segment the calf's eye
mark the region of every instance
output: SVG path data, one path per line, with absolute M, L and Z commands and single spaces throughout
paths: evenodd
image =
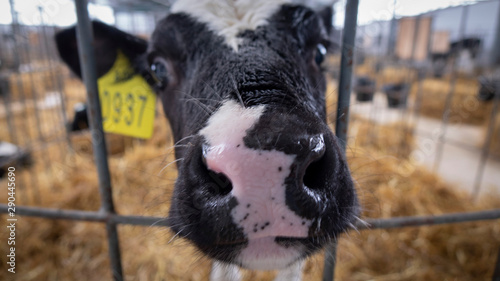
M 318 44 L 317 46 L 315 58 L 315 62 L 319 65 L 324 61 L 325 56 L 327 52 L 327 51 L 323 44 Z
M 161 88 L 162 88 L 168 84 L 168 80 L 169 80 L 166 64 L 162 59 L 157 59 L 152 63 L 151 68 L 151 70 L 153 74 L 155 79 L 159 85 L 157 85 Z

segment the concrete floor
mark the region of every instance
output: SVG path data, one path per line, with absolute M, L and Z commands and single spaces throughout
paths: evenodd
M 449 124 L 445 131 L 445 141 L 443 147 L 441 160 L 436 161 L 439 144 L 439 137 L 442 130 L 442 121 L 421 116 L 416 119 L 411 110 L 411 102 L 408 110 L 394 109 L 388 109 L 384 93 L 376 93 L 373 103 L 358 103 L 353 94 L 351 102 L 351 113 L 373 120 L 380 124 L 386 124 L 401 121 L 412 123 L 416 121 L 416 136 L 417 145 L 412 155 L 414 160 L 432 170 L 436 171 L 442 178 L 451 184 L 472 193 L 475 187 L 477 177 L 480 172 L 480 161 L 485 133 L 482 127 L 463 124 Z M 481 192 L 494 190 L 500 193 L 500 159 L 489 157 L 485 163 L 482 181 L 480 188 Z

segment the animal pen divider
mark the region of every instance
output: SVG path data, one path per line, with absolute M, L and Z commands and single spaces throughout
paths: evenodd
M 82 63 L 82 71 L 87 93 L 90 110 L 90 126 L 93 137 L 92 143 L 99 181 L 99 187 L 101 198 L 101 208 L 98 212 L 71 210 L 65 210 L 24 206 L 17 206 L 16 214 L 23 216 L 29 216 L 56 219 L 97 222 L 104 223 L 107 229 L 110 263 L 114 280 L 123 280 L 120 249 L 118 238 L 117 225 L 121 224 L 166 227 L 165 218 L 159 217 L 133 216 L 125 216 L 117 214 L 114 209 L 104 134 L 102 126 L 95 68 L 95 58 L 91 47 L 92 33 L 87 7 L 87 0 L 75 0 L 78 22 L 78 37 L 79 53 Z M 336 134 L 341 141 L 345 152 L 347 137 L 348 119 L 350 106 L 351 80 L 353 69 L 353 62 L 357 16 L 359 0 L 347 0 L 346 11 L 342 41 L 337 117 L 336 122 Z M 369 219 L 354 226 L 359 230 L 382 229 L 466 222 L 482 220 L 495 220 L 500 219 L 500 209 L 467 213 L 458 213 L 430 216 L 401 217 L 385 219 Z M 327 248 L 324 266 L 323 281 L 334 280 L 335 254 L 335 244 Z M 500 250 L 495 269 L 492 280 L 500 280 Z M 5 204 L 0 204 L 0 212 L 7 213 L 9 207 Z M 484 158 L 488 155 L 488 144 L 483 151 Z M 496 99 L 494 108 L 498 108 L 499 99 Z M 32 187 L 36 188 L 36 182 L 32 182 Z

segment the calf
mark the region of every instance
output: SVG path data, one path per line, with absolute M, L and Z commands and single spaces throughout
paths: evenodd
M 202 252 L 215 260 L 212 280 L 234 280 L 238 278 L 235 265 L 258 270 L 283 269 L 277 279 L 288 280 L 299 278 L 302 260 L 332 242 L 356 220 L 359 209 L 351 175 L 336 138 L 326 125 L 325 82 L 321 67 L 332 17 L 321 18 L 323 13 L 285 1 L 245 0 L 210 1 L 204 0 L 189 0 L 175 2 L 170 14 L 158 23 L 149 43 L 101 23 L 93 23 L 97 57 L 97 72 L 100 76 L 109 70 L 119 49 L 134 63 L 136 71 L 143 74 L 155 90 L 167 116 L 177 145 L 175 150 L 179 171 L 168 217 L 170 227 L 176 234 L 194 243 Z M 59 33 L 55 39 L 62 58 L 76 73 L 80 73 L 76 47 L 74 28 Z

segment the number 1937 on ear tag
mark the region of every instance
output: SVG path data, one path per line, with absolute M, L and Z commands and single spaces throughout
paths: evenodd
M 101 105 L 101 109 L 103 120 L 103 128 L 105 132 L 120 134 L 140 138 L 146 139 L 152 136 L 155 115 L 156 96 L 142 76 L 135 73 L 127 57 L 120 51 L 118 51 L 117 58 L 111 70 L 98 79 L 99 94 Z

